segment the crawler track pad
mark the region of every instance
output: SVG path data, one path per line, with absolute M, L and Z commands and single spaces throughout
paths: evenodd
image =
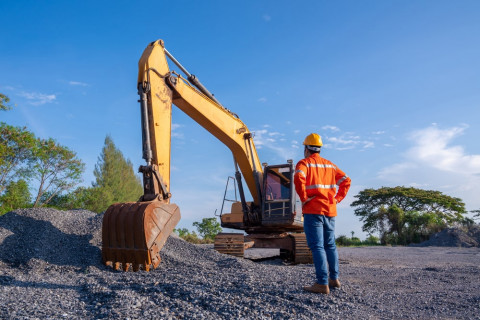
M 238 257 L 244 257 L 245 244 L 244 243 L 244 235 L 237 233 L 220 233 L 215 237 L 214 248 L 215 250 L 221 253 L 231 255 Z
M 110 206 L 104 214 L 102 228 L 102 256 L 103 262 L 107 265 L 113 266 L 117 270 L 122 269 L 127 272 L 132 266 L 133 271 L 138 271 L 143 267 L 144 270 L 149 271 L 151 267 L 156 268 L 161 261 L 159 252 L 164 245 L 167 239 L 180 219 L 180 211 L 178 206 L 174 204 L 169 204 L 158 201 L 152 201 L 148 202 L 118 203 Z

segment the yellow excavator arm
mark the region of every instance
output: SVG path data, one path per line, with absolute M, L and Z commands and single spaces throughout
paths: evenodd
M 138 86 L 140 95 L 143 90 L 147 98 L 145 110 L 148 115 L 143 122 L 142 126 L 148 120 L 148 130 L 145 130 L 144 136 L 150 132 L 151 163 L 158 166 L 158 171 L 168 192 L 170 184 L 171 111 L 172 103 L 218 139 L 230 149 L 241 171 L 256 205 L 260 205 L 261 198 L 262 167 L 255 148 L 252 135 L 245 124 L 239 119 L 237 115 L 222 106 L 201 84 L 194 76 L 189 74 L 164 47 L 163 40 L 158 40 L 148 45 L 139 62 Z M 167 55 L 186 73 L 192 84 L 178 74 L 170 72 L 167 61 Z M 147 144 L 144 139 L 144 157 L 148 164 L 149 148 Z M 197 85 L 200 89 L 193 86 Z
M 248 215 L 261 206 L 262 198 L 261 188 L 263 181 L 262 167 L 255 148 L 252 134 L 238 116 L 222 106 L 215 98 L 198 80 L 194 75 L 189 74 L 165 48 L 162 39 L 148 45 L 139 61 L 138 88 L 141 110 L 143 157 L 146 161 L 146 165 L 140 167 L 143 177 L 144 194 L 138 202 L 113 204 L 105 211 L 102 227 L 102 256 L 104 263 L 112 265 L 116 268 L 139 270 L 142 265 L 147 272 L 151 267 L 156 268 L 160 262 L 159 252 L 180 219 L 180 211 L 177 205 L 170 203 L 170 167 L 172 118 L 172 103 L 174 104 L 228 147 L 232 152 L 236 169 L 238 187 L 242 188 L 240 169 L 253 198 L 253 204 L 248 206 L 243 194 L 243 189 L 240 190 L 242 210 L 244 214 Z M 187 79 L 170 70 L 167 61 L 167 56 L 185 73 Z M 259 221 L 258 215 L 250 215 L 252 221 Z

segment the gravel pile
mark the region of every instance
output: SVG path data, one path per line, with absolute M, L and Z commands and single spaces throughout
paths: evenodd
M 480 226 L 474 225 L 467 228 L 454 227 L 445 229 L 431 236 L 429 240 L 428 240 L 417 245 L 419 246 L 433 246 L 456 247 L 480 247 Z
M 152 272 L 126 272 L 114 271 L 101 264 L 101 216 L 85 210 L 61 211 L 50 209 L 27 209 L 8 213 L 0 218 L 0 319 L 9 319 L 260 319 L 298 319 L 345 318 L 349 319 L 434 318 L 467 318 L 478 319 L 480 312 L 480 279 L 479 274 L 480 248 L 430 248 L 395 247 L 339 248 L 342 286 L 327 296 L 311 294 L 303 291 L 302 286 L 313 283 L 313 265 L 289 265 L 278 259 L 256 262 L 220 254 L 207 245 L 193 245 L 171 235 L 161 253 L 163 262 Z

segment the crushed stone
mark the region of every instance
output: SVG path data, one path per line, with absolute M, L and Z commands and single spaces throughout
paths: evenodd
M 430 246 L 453 247 L 464 247 L 468 248 L 473 247 L 480 247 L 480 225 L 473 225 L 468 227 L 455 227 L 447 228 L 431 236 L 430 239 L 419 244 L 416 246 Z
M 101 230 L 102 216 L 85 210 L 60 211 L 46 208 L 16 210 L 0 217 L 0 319 L 256 319 L 391 319 L 448 318 L 477 319 L 480 312 L 480 284 L 479 275 L 480 248 L 422 247 L 387 247 L 339 248 L 342 288 L 333 290 L 329 296 L 312 294 L 302 290 L 302 286 L 311 285 L 314 280 L 313 265 L 289 265 L 278 259 L 255 262 L 217 253 L 211 246 L 191 244 L 171 235 L 161 252 L 162 262 L 158 268 L 150 272 L 129 272 L 115 271 L 101 263 Z

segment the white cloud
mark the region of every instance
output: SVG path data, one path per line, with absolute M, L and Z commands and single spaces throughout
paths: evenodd
M 263 97 L 262 97 L 258 99 L 258 101 L 263 103 L 267 102 L 267 98 Z
M 262 17 L 264 21 L 269 22 L 271 21 L 271 16 L 267 14 L 264 14 Z
M 55 94 L 46 94 L 34 92 L 22 92 L 18 94 L 20 95 L 19 96 L 26 98 L 29 102 L 29 104 L 34 105 L 44 105 L 42 104 L 50 103 L 57 99 Z
M 184 137 L 184 136 L 183 132 L 179 132 L 179 129 L 183 127 L 183 125 L 181 124 L 176 123 L 172 123 L 171 128 L 171 136 L 176 138 L 183 139 Z
M 433 124 L 432 126 L 412 132 L 408 137 L 412 144 L 403 155 L 404 160 L 381 169 L 378 174 L 378 178 L 390 184 L 414 186 L 420 186 L 426 189 L 438 190 L 452 196 L 459 197 L 465 201 L 468 209 L 477 209 L 480 205 L 480 200 L 478 196 L 478 190 L 480 186 L 480 155 L 468 154 L 461 145 L 453 145 L 453 141 L 463 135 L 468 127 L 465 125 L 442 129 Z
M 81 86 L 85 87 L 90 85 L 89 84 L 81 82 L 75 81 L 69 81 L 69 84 L 75 86 Z
M 480 155 L 467 155 L 462 146 L 448 146 L 451 141 L 463 134 L 467 126 L 455 127 L 448 129 L 442 130 L 435 126 L 414 132 L 410 135 L 410 139 L 416 142 L 416 145 L 408 151 L 407 155 L 411 158 L 413 158 L 422 163 L 430 165 L 437 169 L 444 171 L 456 172 L 463 174 L 480 174 Z
M 269 132 L 268 135 L 272 137 L 275 136 L 283 136 L 285 135 L 278 132 Z
M 327 136 L 323 138 L 326 147 L 335 149 L 340 151 L 353 149 L 358 147 L 364 149 L 374 148 L 375 146 L 373 141 L 366 140 L 362 140 L 361 137 L 351 132 L 347 132 L 337 137 L 331 136 Z
M 287 141 L 283 138 L 284 134 L 275 131 L 271 132 L 268 129 L 271 126 L 264 126 L 265 129 L 257 130 L 253 131 L 254 133 L 254 141 L 256 148 L 260 150 L 264 148 L 273 151 L 279 158 L 284 159 L 293 159 L 295 156 L 295 151 L 292 149 L 298 149 L 298 147 L 294 147 L 293 145 L 289 145 Z
M 376 132 L 372 132 L 372 134 L 377 135 L 381 135 L 385 133 L 385 131 L 374 131 Z
M 362 141 L 361 143 L 363 144 L 363 148 L 373 148 L 374 146 L 374 142 L 370 141 Z
M 338 127 L 330 125 L 326 125 L 321 128 L 324 130 L 329 130 L 335 132 L 337 132 L 341 130 Z

